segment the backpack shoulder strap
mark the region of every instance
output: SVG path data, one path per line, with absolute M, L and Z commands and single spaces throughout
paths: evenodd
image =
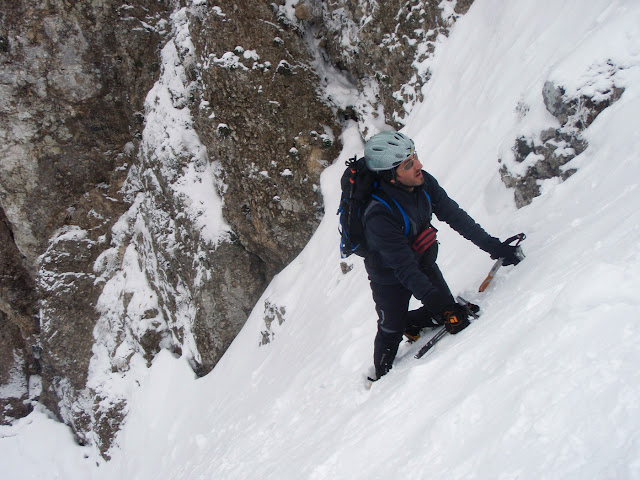
M 392 207 L 389 202 L 382 198 L 384 196 L 389 198 L 397 208 L 403 218 L 404 226 L 404 236 L 408 236 L 410 231 L 410 222 L 408 216 L 403 209 L 399 203 L 392 197 L 385 192 L 378 188 L 371 196 L 371 197 L 379 202 L 385 206 L 393 213 L 394 211 Z

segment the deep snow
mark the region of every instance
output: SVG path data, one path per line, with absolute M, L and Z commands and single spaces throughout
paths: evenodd
M 420 345 L 402 346 L 393 371 L 367 391 L 361 379 L 371 365 L 375 317 L 362 261 L 348 258 L 354 269 L 343 275 L 340 266 L 336 212 L 343 161 L 363 146 L 356 125 L 343 133 L 344 153 L 321 176 L 327 214 L 303 253 L 272 281 L 242 331 L 213 372 L 197 381 L 187 362 L 163 351 L 150 369 L 138 368 L 138 384 L 130 384 L 129 416 L 108 464 L 98 459 L 92 448 L 76 446 L 67 428 L 51 420 L 41 408 L 11 427 L 0 427 L 0 462 L 5 478 L 154 478 L 393 479 L 397 478 L 498 479 L 640 479 L 640 314 L 640 133 L 640 3 L 634 0 L 523 0 L 516 2 L 477 0 L 426 65 L 434 75 L 424 90 L 425 100 L 409 117 L 405 132 L 415 138 L 422 163 L 466 210 L 491 233 L 502 238 L 524 230 L 526 259 L 519 266 L 502 268 L 490 289 L 482 295 L 476 292 L 493 261 L 444 225 L 440 225 L 440 265 L 453 290 L 482 305 L 482 318 L 459 335 L 446 337 L 422 360 L 412 359 Z M 516 211 L 511 193 L 500 182 L 498 158 L 511 163 L 510 149 L 516 137 L 559 125 L 543 106 L 541 89 L 548 79 L 565 86 L 568 92 L 599 90 L 603 64 L 616 64 L 615 85 L 626 89 L 620 100 L 603 112 L 585 133 L 590 147 L 566 166 L 579 170 L 564 183 L 548 180 L 532 204 Z M 284 323 L 271 323 L 272 341 L 260 347 L 267 304 L 284 309 Z

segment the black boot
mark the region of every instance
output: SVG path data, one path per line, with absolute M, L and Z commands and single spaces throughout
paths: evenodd
M 419 339 L 421 332 L 424 328 L 435 328 L 441 325 L 433 317 L 430 311 L 424 306 L 416 310 L 410 311 L 407 314 L 407 327 L 404 332 L 404 335 L 410 343 Z
M 402 333 L 398 332 L 385 332 L 379 329 L 374 342 L 374 365 L 377 379 L 379 379 L 391 370 L 393 362 L 397 353 L 398 347 L 402 339 Z

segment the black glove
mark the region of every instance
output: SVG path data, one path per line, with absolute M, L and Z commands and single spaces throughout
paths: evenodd
M 444 294 L 436 290 L 425 299 L 421 299 L 426 311 L 425 314 L 430 313 L 437 323 L 443 326 L 442 314 L 448 306 L 452 304 L 455 301 L 451 295 Z
M 444 309 L 441 317 L 446 329 L 451 334 L 456 334 L 466 328 L 470 323 L 468 318 L 468 314 L 466 309 L 457 303 L 453 303 Z
M 500 242 L 497 238 L 493 238 L 490 246 L 488 252 L 494 260 L 501 258 L 503 259 L 503 266 L 516 265 L 521 261 L 524 256 L 520 247 L 516 245 L 510 245 L 508 241 Z

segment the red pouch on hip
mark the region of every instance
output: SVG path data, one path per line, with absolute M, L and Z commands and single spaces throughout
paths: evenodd
M 420 253 L 424 252 L 436 242 L 436 234 L 437 230 L 432 226 L 421 232 L 413 243 L 412 247 L 416 252 Z

